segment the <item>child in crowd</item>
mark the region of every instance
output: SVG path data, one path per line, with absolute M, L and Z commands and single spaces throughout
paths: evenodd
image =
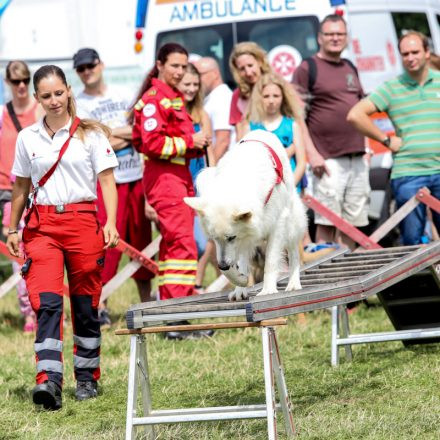
M 299 100 L 295 97 L 293 88 L 281 77 L 273 73 L 266 73 L 261 76 L 253 89 L 246 118 L 248 122 L 247 126 L 244 130 L 249 131 L 260 129 L 269 131 L 276 135 L 286 149 L 286 153 L 290 159 L 291 165 L 294 175 L 294 180 L 299 192 L 302 187 L 301 183 L 305 172 L 306 164 L 306 156 L 299 129 L 298 122 L 302 117 L 302 113 L 299 104 Z

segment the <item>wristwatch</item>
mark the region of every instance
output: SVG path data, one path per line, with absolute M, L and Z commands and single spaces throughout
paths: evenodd
M 384 140 L 381 141 L 382 144 L 388 148 L 390 147 L 391 139 L 388 135 Z

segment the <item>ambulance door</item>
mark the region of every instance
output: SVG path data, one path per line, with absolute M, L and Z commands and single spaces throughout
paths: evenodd
M 400 74 L 402 70 L 398 51 L 397 50 L 397 37 L 392 17 L 389 12 L 350 12 L 349 17 L 350 50 L 354 62 L 357 67 L 363 88 L 366 93 L 370 92 L 383 82 Z

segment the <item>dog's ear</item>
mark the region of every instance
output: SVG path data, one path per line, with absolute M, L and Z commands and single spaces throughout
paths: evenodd
M 184 197 L 183 199 L 185 203 L 196 211 L 200 214 L 203 214 L 206 204 L 204 200 L 200 197 Z
M 250 211 L 244 211 L 246 212 L 241 212 L 233 216 L 234 221 L 241 222 L 246 222 L 250 220 L 252 216 L 252 212 Z

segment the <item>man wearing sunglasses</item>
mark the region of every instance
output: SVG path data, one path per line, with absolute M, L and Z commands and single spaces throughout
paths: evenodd
M 10 210 L 10 203 L 12 191 L 12 182 L 14 178 L 11 173 L 15 155 L 15 147 L 18 134 L 21 129 L 31 125 L 44 113 L 41 107 L 29 92 L 29 86 L 31 75 L 28 66 L 22 61 L 15 60 L 9 62 L 6 68 L 6 82 L 11 92 L 12 100 L 0 107 L 0 121 L 1 125 L 0 144 L 0 208 L 3 228 L 0 228 L 0 233 L 4 241 L 3 231 L 8 229 L 8 221 Z M 32 334 L 36 329 L 36 318 L 29 301 L 28 293 L 24 282 L 20 282 L 17 286 L 17 295 L 21 313 L 24 319 L 23 332 Z M 14 273 L 20 271 L 20 265 L 13 264 Z
M 21 129 L 34 123 L 43 112 L 33 96 L 29 94 L 29 86 L 31 75 L 28 66 L 22 61 L 15 60 L 9 62 L 6 68 L 6 83 L 10 88 L 12 100 L 0 108 L 1 133 L 0 140 L 0 210 L 3 215 L 3 207 L 5 203 L 11 200 L 12 185 L 11 180 L 11 171 L 15 155 L 15 145 L 18 133 Z
M 106 84 L 104 77 L 104 64 L 101 60 L 97 51 L 91 48 L 82 48 L 73 57 L 73 66 L 84 86 L 84 90 L 76 96 L 78 117 L 97 120 L 106 125 L 111 129 L 110 143 L 117 156 L 119 165 L 114 171 L 118 194 L 117 228 L 121 238 L 140 250 L 146 247 L 151 240 L 151 225 L 145 216 L 145 200 L 142 182 L 142 168 L 140 156 L 131 144 L 132 136 L 132 127 L 127 120 L 127 114 L 135 92 L 119 86 Z M 121 254 L 117 249 L 108 249 L 106 255 L 102 278 L 104 285 L 116 274 Z M 133 276 L 138 288 L 141 302 L 150 300 L 150 280 L 153 275 L 142 267 Z M 102 194 L 98 187 L 98 220 L 105 225 L 105 212 Z M 101 307 L 99 314 L 102 327 L 110 325 L 111 321 L 107 309 Z

